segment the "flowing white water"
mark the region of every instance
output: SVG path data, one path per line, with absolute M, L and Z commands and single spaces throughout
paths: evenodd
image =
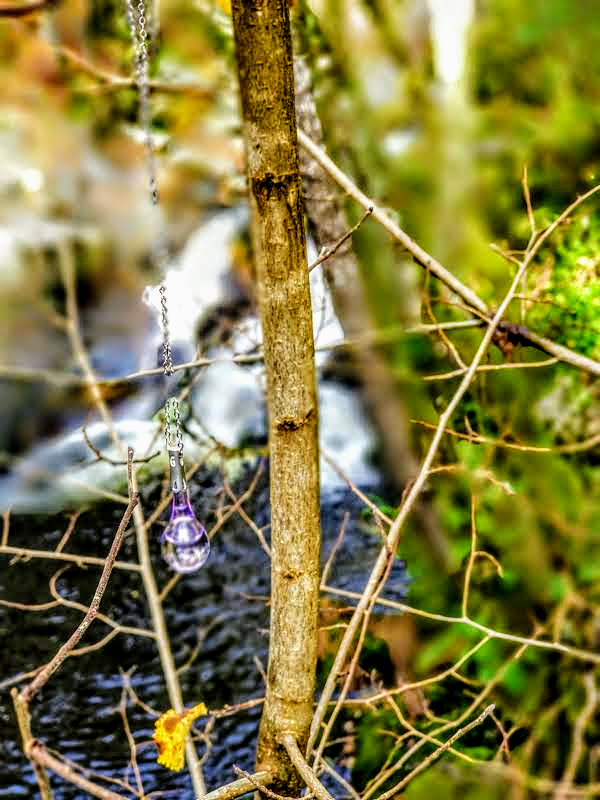
M 474 0 L 427 0 L 430 17 L 430 29 L 434 59 L 435 74 L 439 81 L 448 89 L 457 88 L 464 79 L 466 61 L 468 32 L 475 15 L 475 5 Z
M 191 394 L 193 417 L 188 425 L 193 437 L 186 437 L 185 452 L 188 459 L 200 457 L 215 439 L 230 447 L 266 439 L 266 412 L 264 396 L 264 371 L 261 364 L 240 366 L 231 361 L 232 355 L 256 350 L 261 344 L 261 328 L 255 315 L 249 312 L 237 327 L 231 345 L 210 348 L 206 355 L 222 359 L 202 372 Z M 170 330 L 179 361 L 193 356 L 199 323 L 223 304 L 235 298 L 230 275 L 232 240 L 248 222 L 245 208 L 223 211 L 199 227 L 190 237 L 166 275 Z M 10 474 L 0 479 L 0 507 L 25 512 L 52 510 L 98 497 L 97 490 L 115 490 L 121 478 L 110 464 L 95 461 L 79 429 L 71 429 L 35 446 L 13 464 Z M 359 486 L 375 485 L 379 477 L 369 461 L 376 444 L 375 434 L 365 416 L 357 392 L 336 382 L 320 378 L 319 385 L 321 443 Z M 159 421 L 151 419 L 162 402 L 161 379 L 145 380 L 139 393 L 120 404 L 114 412 L 122 440 L 133 447 L 138 457 L 151 449 L 162 451 L 162 436 L 152 443 L 159 431 Z M 319 268 L 310 273 L 316 345 L 330 345 L 343 340 L 343 333 Z M 139 361 L 140 368 L 155 367 L 162 336 L 157 325 L 143 338 L 146 345 Z M 106 456 L 117 458 L 104 425 L 98 421 L 87 428 L 91 440 Z M 321 465 L 322 490 L 326 491 L 343 485 L 339 477 L 324 460 Z M 144 299 L 155 311 L 158 307 L 158 287 L 150 287 L 144 292 Z M 329 356 L 321 351 L 316 362 L 322 366 Z M 161 470 L 164 466 L 163 455 L 151 463 Z M 317 255 L 311 248 L 309 258 Z

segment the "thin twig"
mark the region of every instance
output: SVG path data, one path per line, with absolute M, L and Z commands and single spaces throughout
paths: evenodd
M 321 574 L 321 584 L 326 584 L 329 573 L 338 551 L 342 546 L 346 530 L 350 517 L 350 512 L 345 511 L 337 537 L 332 546 Z
M 59 649 L 55 655 L 43 668 L 31 683 L 21 691 L 21 699 L 27 704 L 45 684 L 79 642 L 96 617 L 114 565 L 118 551 L 124 538 L 131 517 L 138 502 L 138 493 L 133 489 L 132 470 L 133 448 L 128 448 L 128 483 L 130 500 L 119 525 L 108 554 L 93 598 L 88 610 L 82 621 L 66 642 Z
M 119 706 L 119 712 L 121 716 L 124 729 L 130 750 L 131 767 L 132 767 L 139 795 L 141 797 L 145 795 L 141 774 L 137 760 L 136 745 L 134 737 L 131 730 L 127 713 L 127 700 L 128 696 L 127 683 L 124 681 Z
M 247 780 L 252 787 L 258 790 L 259 793 L 265 795 L 273 800 L 300 800 L 300 798 L 295 798 L 279 794 L 270 789 L 265 785 L 261 785 L 253 776 L 234 764 L 233 770 Z
M 138 84 L 136 78 L 124 76 L 111 72 L 91 63 L 75 50 L 65 45 L 58 45 L 56 49 L 59 54 L 65 58 L 68 62 L 99 82 L 110 88 L 116 89 L 133 88 Z M 198 97 L 212 100 L 215 94 L 214 89 L 204 86 L 199 83 L 163 81 L 157 80 L 149 80 L 148 85 L 151 91 L 170 94 L 182 93 L 189 97 Z
M 335 471 L 349 487 L 354 494 L 371 510 L 376 518 L 380 520 L 388 526 L 392 525 L 393 520 L 387 515 L 366 495 L 360 490 L 338 463 L 330 454 L 322 448 L 320 448 L 320 453 L 323 458 Z
M 467 617 L 454 617 L 437 613 L 421 610 L 399 602 L 378 597 L 375 604 L 428 619 L 441 622 L 455 624 L 463 624 L 473 628 L 491 637 L 507 641 L 562 653 L 584 661 L 600 664 L 600 653 L 572 647 L 563 643 L 510 634 L 490 628 Z M 321 586 L 321 590 L 327 593 L 360 601 L 363 596 L 359 593 L 336 588 L 329 586 Z
M 279 737 L 279 741 L 285 748 L 293 764 L 298 771 L 307 786 L 319 800 L 334 800 L 333 798 L 318 779 L 315 773 L 305 760 L 299 748 L 295 738 L 292 734 L 288 733 Z
M 577 717 L 573 729 L 572 744 L 567 763 L 559 786 L 555 794 L 555 800 L 567 800 L 570 796 L 571 786 L 576 774 L 578 765 L 581 760 L 585 745 L 585 733 L 598 705 L 599 697 L 596 685 L 594 672 L 589 672 L 584 675 L 583 680 L 586 692 L 586 702 Z
M 124 800 L 125 796 L 107 789 L 87 779 L 81 775 L 74 769 L 49 753 L 41 742 L 37 740 L 33 740 L 27 752 L 28 757 L 35 763 L 47 768 L 61 777 L 65 780 L 77 786 L 81 789 L 89 794 L 102 800 Z
M 28 2 L 22 3 L 4 3 L 0 4 L 0 17 L 7 17 L 18 18 L 38 11 L 49 10 L 58 4 L 58 0 L 28 0 Z
M 31 730 L 29 707 L 27 703 L 21 697 L 17 689 L 13 687 L 11 694 L 16 715 L 17 723 L 21 737 L 23 752 L 30 758 L 28 751 L 34 740 Z M 31 761 L 34 772 L 40 791 L 41 800 L 52 800 L 53 795 L 48 775 L 43 765 L 35 761 Z
M 372 213 L 373 210 L 371 206 L 370 208 L 366 209 L 356 224 L 351 228 L 333 244 L 323 249 L 317 258 L 309 264 L 308 271 L 310 272 L 322 263 L 332 257 L 347 240 L 360 228 L 363 223 Z
M 489 444 L 497 448 L 510 449 L 524 452 L 546 454 L 546 453 L 563 454 L 570 454 L 587 450 L 596 447 L 600 442 L 600 433 L 580 441 L 568 444 L 549 447 L 521 444 L 514 442 L 508 442 L 501 439 L 490 438 L 474 432 L 466 433 L 459 432 L 447 427 L 444 431 L 445 434 L 477 444 Z M 435 430 L 436 426 L 434 424 L 421 420 L 411 419 L 411 423 L 416 424 L 429 429 Z
M 71 514 L 69 518 L 69 522 L 65 531 L 55 549 L 55 552 L 61 552 L 64 548 L 68 542 L 74 530 L 78 520 L 83 511 L 79 510 Z
M 360 796 L 356 790 L 352 787 L 350 783 L 346 780 L 328 763 L 326 759 L 322 759 L 320 763 L 323 770 L 329 774 L 334 780 L 340 784 L 353 800 L 361 800 Z
M 7 545 L 0 546 L 0 554 L 12 555 L 26 560 L 34 558 L 64 561 L 74 563 L 79 566 L 90 565 L 99 566 L 103 566 L 106 560 L 102 558 L 61 552 L 30 549 Z M 141 571 L 140 565 L 133 562 L 115 561 L 113 568 L 137 572 Z
M 221 718 L 233 715 L 238 713 L 241 711 L 253 708 L 264 703 L 264 697 L 258 697 L 232 706 L 226 705 L 219 709 L 210 711 L 210 716 L 217 718 Z
M 382 691 L 372 695 L 354 699 L 347 700 L 345 705 L 373 705 L 392 696 L 400 695 L 441 681 L 447 677 L 451 676 L 459 678 L 458 670 L 480 650 L 484 646 L 491 640 L 492 636 L 486 635 L 456 662 L 446 669 L 432 676 L 414 682 L 404 683 L 400 686 Z
M 497 364 L 490 364 L 480 365 L 477 370 L 478 373 L 483 372 L 492 372 L 505 370 L 520 369 L 541 368 L 554 365 L 560 360 L 553 357 L 548 359 L 528 362 L 509 362 Z M 464 375 L 468 367 L 464 367 L 447 372 L 424 376 L 423 380 L 427 382 L 445 380 Z
M 113 466 L 122 466 L 125 462 L 121 460 L 114 459 L 107 456 L 96 447 L 89 437 L 86 426 L 83 426 L 81 430 L 85 442 L 88 447 L 95 455 L 98 461 L 103 461 Z M 149 456 L 139 459 L 135 459 L 133 463 L 148 463 L 159 455 L 159 450 Z
M 202 800 L 232 800 L 255 789 L 259 789 L 267 785 L 271 779 L 270 772 L 262 771 L 247 777 L 243 777 L 237 780 L 224 785 L 206 794 Z
M 528 177 L 528 169 L 526 164 L 523 168 L 522 184 L 523 192 L 525 200 L 528 220 L 530 225 L 531 235 L 530 243 L 532 243 L 537 234 L 537 227 L 535 221 L 531 200 Z
M 460 738 L 482 723 L 493 711 L 495 707 L 492 703 L 473 721 L 459 730 L 437 749 L 421 762 L 407 775 L 391 789 L 379 796 L 378 800 L 390 800 L 398 795 L 411 780 L 430 766 L 432 762 L 438 758 L 456 742 Z
M 10 528 L 10 511 L 8 510 L 3 512 L 2 517 L 3 521 L 2 530 L 2 535 L 0 541 L 0 548 L 7 547 Z
M 372 208 L 372 214 L 394 238 L 400 242 L 411 254 L 418 264 L 430 272 L 464 301 L 471 309 L 482 314 L 485 319 L 490 319 L 491 313 L 484 301 L 474 292 L 421 247 L 382 209 L 366 196 L 346 174 L 340 170 L 324 151 L 299 129 L 298 134 L 299 142 L 335 181 L 340 186 L 365 209 Z M 591 374 L 600 375 L 600 362 L 574 352 L 565 347 L 525 329 L 521 338 L 544 352 Z M 580 197 L 565 210 L 559 219 L 531 242 L 531 250 L 537 251 L 543 242 L 572 212 L 576 207 L 599 191 L 599 184 Z M 494 329 L 498 326 L 499 320 L 495 322 Z

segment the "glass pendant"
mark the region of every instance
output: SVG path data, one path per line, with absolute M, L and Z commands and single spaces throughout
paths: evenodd
M 161 544 L 163 557 L 173 571 L 180 573 L 188 573 L 200 569 L 206 561 L 210 552 L 210 543 L 205 528 L 196 518 L 191 506 L 187 489 L 173 493 L 172 507 L 170 521 L 161 537 Z
M 173 571 L 180 573 L 189 573 L 200 569 L 206 561 L 210 552 L 210 543 L 204 526 L 197 520 L 191 505 L 184 471 L 183 452 L 183 443 L 179 423 L 179 404 L 176 398 L 169 398 L 165 406 L 166 427 L 165 431 L 170 470 L 170 484 L 173 498 L 170 520 L 161 537 L 161 546 L 164 559 Z

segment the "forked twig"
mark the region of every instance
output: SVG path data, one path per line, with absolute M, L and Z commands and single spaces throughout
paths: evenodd
M 87 612 L 82 621 L 69 638 L 59 649 L 53 658 L 44 666 L 31 683 L 20 692 L 21 700 L 27 704 L 45 684 L 51 676 L 61 665 L 70 653 L 77 645 L 98 614 L 99 607 L 106 588 L 118 553 L 134 509 L 138 502 L 138 493 L 134 490 L 132 480 L 132 469 L 133 449 L 128 447 L 128 471 L 129 503 L 124 513 L 105 561 L 104 566 L 94 596 Z
M 407 775 L 393 787 L 379 796 L 378 800 L 390 800 L 397 797 L 404 788 L 415 777 L 426 769 L 457 741 L 460 738 L 482 723 L 493 711 L 495 707 L 492 703 L 474 720 L 470 723 L 457 731 L 445 742 L 432 753 L 424 759 Z

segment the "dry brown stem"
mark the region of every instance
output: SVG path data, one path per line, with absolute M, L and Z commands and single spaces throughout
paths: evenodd
M 64 58 L 74 67 L 97 81 L 105 87 L 115 90 L 126 88 L 135 88 L 137 84 L 136 78 L 124 76 L 111 72 L 92 63 L 75 50 L 65 45 L 58 45 L 56 49 L 57 53 Z M 169 94 L 183 93 L 191 97 L 195 97 L 209 100 L 214 97 L 214 90 L 196 83 L 183 82 L 179 83 L 168 82 L 157 80 L 150 80 L 148 85 L 151 91 Z
M 402 790 L 406 787 L 411 780 L 426 769 L 445 752 L 460 738 L 482 723 L 493 711 L 495 706 L 492 704 L 487 707 L 477 718 L 467 725 L 455 732 L 447 741 L 442 744 L 432 753 L 424 759 L 407 775 L 393 787 L 379 796 L 378 800 L 390 800 L 397 797 Z
M 371 209 L 372 216 L 380 222 L 387 231 L 409 251 L 417 263 L 430 272 L 459 297 L 475 312 L 479 312 L 486 321 L 490 322 L 492 318 L 491 312 L 481 298 L 413 240 L 389 215 L 362 192 L 347 175 L 340 170 L 324 151 L 303 131 L 298 130 L 298 141 L 335 181 L 366 210 Z M 536 348 L 577 368 L 595 375 L 600 375 L 600 362 L 579 354 L 525 328 L 522 333 L 522 338 Z M 600 190 L 600 185 L 594 187 L 576 200 L 561 216 L 561 222 L 569 216 L 576 207 Z M 554 223 L 531 241 L 527 252 L 537 251 L 540 245 L 555 228 Z M 494 329 L 498 327 L 501 320 L 495 320 Z
M 312 768 L 308 765 L 303 756 L 293 735 L 291 734 L 284 734 L 279 737 L 279 741 L 283 744 L 292 762 L 300 774 L 307 786 L 319 800 L 333 800 L 333 798 L 320 782 Z
M 55 655 L 40 671 L 31 683 L 20 692 L 22 702 L 28 703 L 45 684 L 51 676 L 61 665 L 81 639 L 98 614 L 100 603 L 105 591 L 119 550 L 134 509 L 138 502 L 138 493 L 133 489 L 132 474 L 133 449 L 129 448 L 128 453 L 128 467 L 129 503 L 122 518 L 105 561 L 101 575 L 91 603 L 82 621 L 69 638 L 59 649 Z
M 271 779 L 271 775 L 265 771 L 261 771 L 248 776 L 245 776 L 210 792 L 204 796 L 203 800 L 232 800 L 255 789 L 260 789 L 270 783 Z
M 20 3 L 0 3 L 0 17 L 9 17 L 16 18 L 28 15 L 40 11 L 49 10 L 58 4 L 59 0 L 28 0 L 28 2 Z
M 100 800 L 124 800 L 125 795 L 119 794 L 103 787 L 87 779 L 79 773 L 71 766 L 65 763 L 48 752 L 42 743 L 37 740 L 33 740 L 30 744 L 26 753 L 33 763 L 50 770 L 60 776 L 65 780 L 81 789 L 94 797 L 100 798 Z

